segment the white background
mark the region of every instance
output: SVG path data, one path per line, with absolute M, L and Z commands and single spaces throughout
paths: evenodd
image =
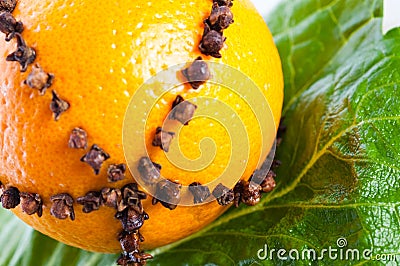
M 384 11 L 383 32 L 385 32 L 392 28 L 400 26 L 400 0 L 384 0 Z M 251 0 L 255 5 L 258 9 L 261 14 L 265 15 L 273 9 L 281 0 Z M 291 1 L 295 1 L 297 0 L 293 0 Z

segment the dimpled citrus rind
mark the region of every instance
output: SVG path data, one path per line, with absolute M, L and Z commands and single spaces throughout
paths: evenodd
M 83 214 L 81 205 L 74 204 L 76 220 L 60 220 L 50 215 L 50 196 L 61 193 L 68 193 L 75 199 L 90 191 L 109 186 L 120 187 L 133 181 L 129 173 L 124 181 L 113 184 L 107 183 L 106 166 L 110 163 L 121 163 L 125 161 L 122 140 L 122 128 L 125 112 L 131 98 L 142 83 L 160 71 L 178 63 L 191 62 L 201 54 L 198 47 L 203 31 L 203 21 L 210 13 L 212 2 L 200 0 L 192 1 L 177 0 L 163 1 L 114 1 L 20 0 L 13 15 L 24 23 L 25 29 L 21 36 L 38 52 L 36 62 L 46 71 L 55 74 L 54 83 L 44 96 L 23 84 L 29 72 L 21 73 L 19 64 L 15 62 L 5 62 L 5 57 L 15 50 L 15 40 L 0 45 L 0 113 L 0 177 L 4 184 L 16 186 L 22 191 L 39 193 L 43 199 L 44 207 L 41 219 L 36 215 L 28 216 L 18 207 L 13 210 L 21 219 L 39 231 L 67 244 L 92 251 L 113 253 L 121 250 L 116 237 L 121 230 L 121 223 L 114 218 L 115 210 L 105 207 L 89 214 Z M 263 92 L 270 105 L 277 126 L 280 119 L 283 95 L 283 81 L 280 60 L 271 35 L 262 18 L 248 0 L 235 0 L 232 9 L 235 22 L 223 32 L 227 39 L 221 52 L 222 60 L 203 55 L 204 60 L 220 62 L 238 69 L 251 78 Z M 146 240 L 141 246 L 146 250 L 179 240 L 199 230 L 214 220 L 226 209 L 215 202 L 195 207 L 178 207 L 172 212 L 159 204 L 152 206 L 150 196 L 143 204 L 150 217 L 140 229 Z M 94 175 L 92 168 L 79 160 L 86 151 L 67 148 L 70 131 L 77 126 L 87 131 L 89 145 L 96 143 L 112 156 L 101 168 L 99 175 Z M 179 144 L 188 157 L 197 157 L 199 149 L 194 147 L 190 134 L 199 139 L 207 135 L 218 143 L 223 143 L 223 129 L 211 130 L 199 119 L 182 129 Z M 169 166 L 161 150 L 149 146 L 152 159 L 163 165 L 162 174 L 187 183 L 193 178 L 202 184 L 217 174 L 222 170 L 217 167 L 190 177 L 180 176 L 180 172 Z M 55 122 L 49 107 L 52 89 L 71 104 L 70 108 Z M 159 108 L 158 114 L 151 117 L 147 124 L 156 127 L 162 122 L 170 108 L 174 95 L 170 95 Z M 206 83 L 196 92 L 186 89 L 182 91 L 182 97 L 187 98 L 204 95 L 215 97 L 215 86 Z M 249 131 L 250 136 L 259 134 L 252 132 L 254 118 L 244 107 L 240 114 Z M 220 149 L 214 165 L 224 165 L 230 153 L 228 144 L 226 150 Z M 218 97 L 233 106 L 237 104 L 223 91 L 219 91 Z M 250 160 L 243 178 L 248 178 L 258 162 Z M 254 140 L 250 151 L 258 161 L 259 143 Z M 205 130 L 193 134 L 190 127 Z M 146 139 L 150 143 L 152 138 L 150 129 Z

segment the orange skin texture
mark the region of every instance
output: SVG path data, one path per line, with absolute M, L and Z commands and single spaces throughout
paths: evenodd
M 262 18 L 248 0 L 235 0 L 232 9 L 235 22 L 223 32 L 227 39 L 220 59 L 202 55 L 198 48 L 203 32 L 203 21 L 210 13 L 212 1 L 161 0 L 149 2 L 132 0 L 128 1 L 102 1 L 20 0 L 13 14 L 25 27 L 22 37 L 37 51 L 36 62 L 46 71 L 55 74 L 54 83 L 44 96 L 23 84 L 32 67 L 22 74 L 18 62 L 5 62 L 5 57 L 16 49 L 15 39 L 7 43 L 1 39 L 0 55 L 0 180 L 3 184 L 15 186 L 21 191 L 39 193 L 43 200 L 43 217 L 24 214 L 19 206 L 12 210 L 17 216 L 37 230 L 67 244 L 92 251 L 111 253 L 121 252 L 117 237 L 122 228 L 120 221 L 114 218 L 115 210 L 105 207 L 88 214 L 83 213 L 81 205 L 74 203 L 75 221 L 57 219 L 50 215 L 51 195 L 68 192 L 74 199 L 91 191 L 98 191 L 104 187 L 120 187 L 134 181 L 129 172 L 124 180 L 111 184 L 106 179 L 107 164 L 125 162 L 122 140 L 122 125 L 126 109 L 132 96 L 141 84 L 157 72 L 179 63 L 190 62 L 201 55 L 206 60 L 224 63 L 240 70 L 251 78 L 263 92 L 269 103 L 275 119 L 275 124 L 279 125 L 283 96 L 283 81 L 280 59 L 271 35 Z M 171 211 L 158 204 L 153 206 L 150 197 L 144 201 L 144 208 L 150 217 L 140 230 L 146 240 L 141 246 L 145 249 L 150 249 L 171 243 L 194 233 L 213 221 L 227 209 L 214 202 L 194 207 L 179 207 Z M 152 147 L 151 143 L 155 128 L 161 124 L 169 111 L 176 94 L 169 93 L 150 116 L 146 126 L 146 141 L 151 159 L 163 165 L 162 174 L 187 185 L 194 181 L 205 183 L 221 172 L 222 167 L 229 158 L 229 144 L 218 150 L 213 166 L 203 172 L 190 174 L 182 173 L 167 160 L 159 147 Z M 74 127 L 81 127 L 87 131 L 89 147 L 95 143 L 110 154 L 111 158 L 104 163 L 99 175 L 94 175 L 92 168 L 79 160 L 88 151 L 68 148 L 69 134 Z M 210 121 L 193 120 L 181 130 L 179 143 L 187 158 L 199 157 L 200 150 L 193 144 L 208 135 L 219 144 L 224 143 L 226 133 L 222 127 L 210 132 L 204 125 Z M 227 101 L 233 107 L 236 103 L 224 92 L 216 92 L 214 86 L 207 83 L 195 92 L 186 85 L 179 88 L 179 94 L 186 98 L 205 95 Z M 61 115 L 59 121 L 54 121 L 49 106 L 52 88 L 71 104 L 71 108 Z M 253 136 L 251 124 L 255 121 L 246 110 L 238 111 Z M 257 166 L 258 160 L 250 160 L 242 178 L 248 178 Z M 252 141 L 251 158 L 258 158 L 260 142 Z

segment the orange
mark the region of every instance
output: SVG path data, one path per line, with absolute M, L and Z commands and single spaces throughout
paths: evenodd
M 54 82 L 43 96 L 23 83 L 33 66 L 24 73 L 20 73 L 20 65 L 15 62 L 6 62 L 5 57 L 14 51 L 16 46 L 15 39 L 7 43 L 1 39 L 0 57 L 0 181 L 7 186 L 15 186 L 21 191 L 39 193 L 43 200 L 43 217 L 22 213 L 20 205 L 12 211 L 25 222 L 41 232 L 67 244 L 92 251 L 105 252 L 119 252 L 121 248 L 116 238 L 122 227 L 120 221 L 114 218 L 115 210 L 105 207 L 87 214 L 82 212 L 82 206 L 76 203 L 76 198 L 90 191 L 98 191 L 104 187 L 119 187 L 134 181 L 129 171 L 123 181 L 112 183 L 107 182 L 107 164 L 125 162 L 122 131 L 125 112 L 132 97 L 144 82 L 157 73 L 177 64 L 191 62 L 200 55 L 208 62 L 220 62 L 239 70 L 252 79 L 268 101 L 274 117 L 275 125 L 279 123 L 283 97 L 283 82 L 280 59 L 271 35 L 262 18 L 248 0 L 235 0 L 231 9 L 234 16 L 234 23 L 224 31 L 226 41 L 221 53 L 222 59 L 202 55 L 198 47 L 204 28 L 203 21 L 210 14 L 212 1 L 161 0 L 157 1 L 19 0 L 13 15 L 24 24 L 23 39 L 37 51 L 36 63 L 55 76 Z M 163 96 L 153 108 L 146 123 L 145 139 L 150 158 L 162 166 L 161 174 L 185 185 L 195 181 L 205 184 L 221 174 L 232 156 L 228 128 L 222 123 L 201 117 L 192 120 L 188 126 L 182 127 L 173 142 L 188 159 L 196 160 L 204 150 L 202 140 L 207 137 L 213 140 L 216 155 L 207 167 L 198 171 L 187 172 L 171 162 L 160 148 L 151 145 L 156 127 L 162 125 L 177 94 L 181 95 L 186 99 L 203 96 L 219 99 L 236 112 L 246 129 L 249 140 L 249 158 L 241 178 L 248 179 L 259 163 L 260 149 L 259 130 L 256 117 L 245 104 L 243 96 L 234 94 L 228 89 L 207 82 L 197 90 L 190 89 L 188 84 L 180 86 Z M 140 230 L 146 239 L 142 248 L 150 249 L 176 241 L 197 231 L 214 220 L 226 209 L 213 202 L 195 207 L 179 206 L 174 210 L 167 209 L 158 204 L 153 206 L 149 195 L 144 202 L 144 207 L 150 218 Z M 99 175 L 95 175 L 92 168 L 79 160 L 88 150 L 68 148 L 68 141 L 71 130 L 76 127 L 81 127 L 87 132 L 89 146 L 96 143 L 112 157 L 102 165 Z M 50 215 L 51 195 L 68 192 L 74 199 L 75 220 L 61 220 Z M 49 107 L 53 89 L 72 106 L 55 122 Z M 272 134 L 267 141 L 269 148 L 274 138 Z

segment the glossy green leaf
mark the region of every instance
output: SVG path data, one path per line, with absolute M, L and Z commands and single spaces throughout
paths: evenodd
M 286 0 L 267 19 L 276 41 L 281 56 L 285 78 L 285 95 L 284 114 L 287 131 L 276 156 L 283 162 L 278 171 L 277 186 L 273 192 L 263 197 L 261 204 L 251 207 L 244 206 L 229 211 L 208 227 L 184 240 L 152 251 L 155 257 L 148 265 L 377 265 L 381 264 L 396 265 L 400 260 L 400 112 L 400 29 L 394 29 L 384 36 L 381 32 L 382 10 L 382 1 L 364 0 Z M 118 256 L 92 253 L 69 247 L 50 239 L 31 229 L 4 210 L 0 210 L 0 265 L 112 265 Z M 266 246 L 270 249 L 299 250 L 300 260 L 278 259 L 276 251 L 273 259 L 260 259 L 256 254 Z M 338 250 L 338 258 L 331 260 L 327 254 L 321 260 L 301 259 L 301 253 L 314 249 L 319 252 L 330 247 Z M 361 257 L 364 250 L 371 249 L 372 260 L 345 260 L 345 253 L 349 250 L 358 250 Z M 381 254 L 397 254 L 397 261 L 376 261 Z M 338 248 L 339 238 L 348 242 L 343 248 Z
M 44 266 L 67 265 L 86 266 L 113 265 L 118 257 L 117 255 L 94 253 L 89 252 L 68 246 L 50 238 L 32 229 L 17 218 L 10 212 L 0 208 L 0 265 L 9 266 Z

